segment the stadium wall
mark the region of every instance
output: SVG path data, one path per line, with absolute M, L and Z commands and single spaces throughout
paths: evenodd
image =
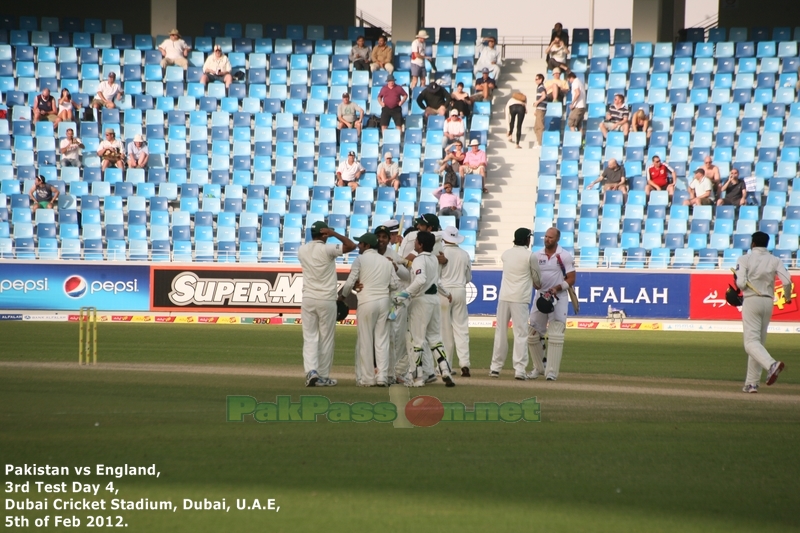
M 719 18 L 718 25 L 725 28 L 740 27 L 748 28 L 757 27 L 764 27 L 771 28 L 775 26 L 788 26 L 793 27 L 797 25 L 796 21 L 800 20 L 800 2 L 781 0 L 719 0 Z

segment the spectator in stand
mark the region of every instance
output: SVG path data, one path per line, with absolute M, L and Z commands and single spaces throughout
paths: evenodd
M 457 195 L 452 193 L 453 187 L 451 183 L 445 183 L 432 194 L 438 199 L 439 205 L 438 216 L 456 216 L 456 226 L 462 213 L 463 200 Z
M 745 183 L 739 179 L 739 174 L 738 170 L 734 168 L 730 172 L 728 180 L 722 186 L 720 190 L 720 194 L 725 193 L 724 198 L 719 198 L 717 201 L 717 206 L 729 205 L 734 206 L 743 206 L 747 204 L 747 199 Z
M 115 138 L 115 130 L 111 128 L 106 128 L 105 133 L 105 139 L 98 144 L 97 155 L 102 158 L 101 169 L 103 172 L 110 166 L 115 166 L 121 170 L 124 169 L 124 147 L 121 141 Z
M 473 102 L 469 94 L 464 91 L 464 86 L 463 82 L 458 82 L 455 90 L 451 94 L 451 106 L 455 109 L 459 111 L 459 113 L 464 119 L 468 119 L 472 113 L 472 106 Z
M 347 185 L 354 191 L 358 186 L 358 182 L 361 176 L 366 171 L 360 163 L 355 160 L 355 152 L 350 151 L 346 160 L 341 162 L 336 172 L 337 178 L 337 186 L 341 187 Z
M 570 49 L 563 43 L 559 37 L 554 37 L 552 41 L 545 51 L 547 55 L 547 67 L 553 69 L 558 68 L 569 74 L 570 70 L 567 63 L 567 57 Z
M 481 71 L 481 76 L 476 79 L 475 86 L 476 93 L 471 96 L 472 101 L 490 101 L 494 90 L 496 86 L 495 80 L 489 76 L 489 69 L 485 68 Z
M 653 165 L 648 168 L 647 175 L 647 184 L 645 188 L 646 195 L 649 197 L 651 191 L 655 190 L 659 191 L 666 190 L 670 199 L 673 195 L 675 186 L 676 176 L 674 170 L 670 167 L 662 163 L 659 156 L 653 156 L 652 161 Z
M 199 82 L 206 86 L 210 82 L 220 81 L 225 83 L 226 88 L 229 88 L 233 80 L 231 72 L 232 70 L 231 64 L 227 56 L 223 54 L 220 45 L 215 45 L 212 54 L 208 56 L 203 66 L 203 74 Z
M 431 82 L 428 86 L 419 93 L 416 101 L 420 108 L 422 108 L 426 117 L 433 115 L 437 115 L 444 116 L 449 105 L 450 99 L 450 93 L 441 86 L 435 82 Z
M 107 108 L 112 109 L 116 107 L 115 101 L 118 101 L 122 99 L 123 92 L 119 84 L 116 83 L 116 74 L 113 72 L 109 73 L 107 81 L 101 82 L 98 87 L 97 95 L 93 100 L 91 105 L 95 109 Z
M 649 141 L 652 131 L 650 127 L 650 118 L 647 114 L 643 109 L 638 109 L 633 115 L 631 119 L 631 131 L 638 132 L 646 132 L 646 137 Z
M 486 69 L 490 72 L 491 76 L 494 80 L 498 80 L 502 65 L 502 58 L 500 50 L 496 48 L 496 40 L 493 36 L 489 36 L 482 39 L 482 42 L 477 51 L 479 55 L 474 67 L 474 74 L 478 74 Z
M 568 31 L 563 29 L 563 26 L 560 22 L 555 24 L 553 29 L 551 31 L 551 43 L 554 38 L 558 37 L 562 41 L 565 46 L 569 46 L 570 41 L 569 40 L 569 36 Z
M 464 142 L 466 133 L 464 120 L 461 119 L 456 109 L 451 109 L 449 118 L 444 122 L 443 129 L 442 147 L 444 148 L 456 141 Z
M 467 152 L 459 169 L 462 181 L 467 174 L 479 174 L 481 177 L 481 188 L 484 193 L 489 193 L 485 185 L 487 159 L 485 151 L 481 150 L 477 139 L 473 139 L 470 143 L 471 150 Z
M 177 29 L 172 29 L 168 39 L 164 40 L 158 48 L 162 55 L 161 67 L 164 68 L 171 65 L 181 66 L 185 71 L 188 67 L 188 54 L 191 48 L 181 37 Z
M 558 67 L 552 70 L 553 78 L 545 82 L 545 87 L 547 91 L 550 102 L 563 102 L 566 95 L 569 90 L 569 84 L 565 79 L 561 79 L 561 71 Z
M 371 58 L 370 70 L 374 72 L 382 69 L 391 74 L 395 68 L 392 63 L 393 55 L 392 46 L 387 44 L 387 38 L 382 34 L 377 41 L 377 45 L 372 49 Z
M 571 103 L 569 107 L 568 125 L 571 131 L 581 132 L 583 128 L 584 119 L 586 112 L 586 90 L 582 81 L 577 77 L 575 73 L 571 72 L 566 76 L 571 87 L 572 99 Z
M 72 100 L 70 92 L 67 88 L 62 89 L 60 98 L 58 102 L 58 116 L 61 121 L 74 121 L 74 110 L 81 108 Z
M 29 197 L 32 199 L 31 208 L 34 213 L 38 208 L 53 209 L 57 204 L 57 199 L 59 195 L 59 190 L 55 187 L 48 185 L 44 176 L 37 176 L 34 184 L 29 191 Z
M 591 189 L 597 183 L 602 182 L 602 189 L 604 192 L 618 190 L 622 192 L 624 199 L 626 202 L 628 190 L 624 166 L 619 165 L 615 158 L 609 160 L 608 164 L 599 177 L 588 185 L 585 189 Z
M 466 154 L 463 150 L 463 142 L 459 140 L 446 147 L 445 150 L 446 156 L 438 162 L 441 164 L 437 172 L 440 174 L 446 170 L 449 164 L 453 171 L 457 174 L 459 173 L 461 165 L 464 161 Z
M 689 185 L 688 189 L 690 194 L 690 198 L 684 201 L 682 205 L 690 206 L 713 205 L 713 183 L 706 174 L 703 168 L 699 168 L 695 171 L 693 180 Z
M 40 120 L 53 122 L 55 128 L 61 120 L 58 115 L 58 106 L 56 100 L 50 93 L 50 89 L 44 88 L 41 93 L 35 97 L 35 104 L 33 107 L 33 122 L 34 124 Z
M 411 75 L 410 88 L 413 90 L 417 85 L 424 86 L 426 83 L 426 40 L 430 37 L 425 30 L 420 30 L 411 45 Z
M 402 114 L 402 106 L 408 98 L 408 95 L 404 89 L 396 84 L 393 75 L 389 74 L 387 78 L 387 84 L 379 91 L 378 100 L 382 108 L 381 113 L 380 123 L 382 131 L 387 129 L 391 119 L 393 119 L 396 127 L 402 131 L 404 122 Z
M 379 186 L 386 187 L 393 187 L 396 192 L 400 188 L 400 183 L 399 177 L 400 171 L 399 164 L 393 161 L 393 154 L 390 152 L 386 152 L 384 156 L 385 160 L 377 166 L 377 178 Z
M 364 36 L 357 36 L 356 43 L 351 49 L 349 58 L 353 66 L 353 70 L 360 70 L 362 71 L 370 69 L 371 48 L 365 45 L 365 40 Z
M 81 140 L 81 139 L 74 137 L 74 131 L 71 127 L 66 130 L 66 138 L 60 141 L 61 165 L 63 167 L 80 167 L 82 151 L 85 147 Z
M 614 97 L 613 103 L 608 106 L 604 122 L 599 126 L 605 138 L 609 131 L 622 131 L 625 137 L 628 135 L 629 129 L 630 108 L 624 102 L 624 96 L 618 92 Z
M 127 151 L 128 168 L 146 168 L 149 157 L 149 150 L 143 139 L 142 135 L 138 134 L 134 136 L 133 141 L 128 144 Z
M 337 109 L 337 130 L 348 129 L 352 128 L 356 129 L 358 135 L 360 138 L 362 127 L 362 121 L 364 116 L 364 112 L 362 108 L 356 104 L 351 102 L 349 93 L 343 93 L 342 98 L 342 102 Z
M 528 108 L 526 95 L 518 91 L 513 93 L 509 99 L 505 108 L 505 117 L 508 123 L 508 131 L 507 138 L 510 142 L 511 138 L 516 124 L 516 148 L 521 148 L 520 144 L 522 124 L 526 115 Z
M 536 136 L 537 145 L 541 147 L 542 143 L 545 117 L 547 108 L 548 94 L 544 84 L 544 74 L 537 74 L 535 78 L 537 86 L 536 89 L 536 101 L 534 102 L 535 114 L 534 132 Z
M 706 156 L 704 159 L 703 169 L 707 178 L 712 182 L 714 191 L 718 193 L 720 191 L 722 183 L 721 182 L 721 176 L 720 172 L 719 167 L 713 164 L 712 156 Z

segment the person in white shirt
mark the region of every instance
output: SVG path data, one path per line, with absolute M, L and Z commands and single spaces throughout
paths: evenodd
M 140 134 L 134 136 L 133 141 L 129 143 L 127 148 L 128 162 L 128 168 L 146 168 L 149 157 L 149 150 L 143 138 Z
M 394 369 L 390 367 L 390 327 L 387 317 L 391 305 L 390 296 L 397 288 L 393 280 L 393 264 L 378 253 L 378 237 L 373 233 L 366 233 L 354 239 L 358 242 L 359 257 L 352 263 L 350 273 L 342 289 L 340 300 L 344 301 L 352 292 L 358 281 L 357 334 L 358 357 L 356 359 L 356 382 L 358 386 L 389 386 L 390 371 L 393 378 Z
M 220 45 L 215 45 L 212 54 L 208 56 L 203 67 L 203 74 L 199 82 L 206 86 L 210 82 L 222 81 L 228 89 L 232 83 L 233 79 L 231 72 L 232 68 L 228 57 L 222 53 Z
M 584 117 L 586 113 L 586 90 L 582 81 L 573 71 L 567 75 L 567 79 L 570 84 L 572 96 L 572 101 L 570 105 L 570 111 L 568 119 L 568 125 L 571 131 L 581 131 L 583 127 Z
M 545 249 L 533 253 L 541 274 L 541 284 L 534 298 L 535 304 L 531 310 L 529 321 L 530 327 L 527 341 L 532 355 L 533 371 L 525 376 L 529 379 L 535 379 L 544 374 L 547 381 L 554 381 L 558 378 L 563 349 L 566 320 L 570 299 L 568 291 L 575 283 L 576 274 L 572 255 L 558 244 L 561 234 L 557 228 L 549 228 L 545 234 Z M 547 300 L 552 299 L 553 309 L 540 309 L 541 303 L 539 299 L 543 294 Z M 543 362 L 545 355 L 541 341 L 547 334 L 547 365 L 545 369 Z
M 764 346 L 775 302 L 775 277 L 779 277 L 783 286 L 781 295 L 784 304 L 788 305 L 792 301 L 794 289 L 790 275 L 781 259 L 774 256 L 767 250 L 770 235 L 759 231 L 752 235 L 750 253 L 739 257 L 734 275 L 737 287 L 742 291 L 743 296 L 742 311 L 744 348 L 748 356 L 747 374 L 743 392 L 748 393 L 757 393 L 762 373 L 762 368 L 768 371 L 766 385 L 771 386 L 776 380 L 785 367 L 784 363 L 773 358 Z
M 460 235 L 457 228 L 448 225 L 443 231 L 442 240 L 444 244 L 443 253 L 448 262 L 441 268 L 440 285 L 449 293 L 450 298 L 440 295 L 442 336 L 445 351 L 452 366 L 455 352 L 458 356 L 458 361 L 462 377 L 470 377 L 470 367 L 469 324 L 466 293 L 468 285 L 471 281 L 471 261 L 468 253 L 457 245 L 464 241 L 464 236 Z
M 62 167 L 79 167 L 80 165 L 82 150 L 85 146 L 79 138 L 74 137 L 74 131 L 71 127 L 66 130 L 66 137 L 60 141 L 61 163 Z
M 336 172 L 337 178 L 337 186 L 349 186 L 354 192 L 358 185 L 358 181 L 365 170 L 361 164 L 355 160 L 355 152 L 350 151 L 346 160 L 341 162 Z
M 122 99 L 123 92 L 119 84 L 116 83 L 116 74 L 112 72 L 109 73 L 107 81 L 101 82 L 98 87 L 97 95 L 92 102 L 92 107 L 99 110 L 104 107 L 107 108 L 112 109 L 116 107 L 115 101 L 118 101 Z
M 465 142 L 465 135 L 466 133 L 464 120 L 459 115 L 458 110 L 452 109 L 449 114 L 449 116 L 443 125 L 442 149 L 454 142 L 457 141 Z
M 509 319 L 512 321 L 514 342 L 513 349 L 513 364 L 516 380 L 527 380 L 526 371 L 528 360 L 528 329 L 527 325 L 528 311 L 534 288 L 541 288 L 541 276 L 538 263 L 530 248 L 531 231 L 527 228 L 518 228 L 514 234 L 514 247 L 504 252 L 501 257 L 503 272 L 498 302 L 492 359 L 489 377 L 498 378 L 508 356 L 508 339 L 507 335 Z
M 184 70 L 188 68 L 188 54 L 191 48 L 181 37 L 178 29 L 172 29 L 168 39 L 164 40 L 158 48 L 162 55 L 161 67 L 164 68 L 171 65 L 181 66 Z
M 426 65 L 425 61 L 427 58 L 425 54 L 426 50 L 426 45 L 425 41 L 430 37 L 425 30 L 420 30 L 411 45 L 411 71 L 410 89 L 413 90 L 417 85 L 426 86 Z
M 689 206 L 710 205 L 714 203 L 712 192 L 714 187 L 713 183 L 705 174 L 704 169 L 700 168 L 695 170 L 694 179 L 689 185 L 690 198 L 684 201 L 683 205 Z
M 503 64 L 501 51 L 496 48 L 496 39 L 491 36 L 482 39 L 482 44 L 479 46 L 477 51 L 479 55 L 474 67 L 474 74 L 479 74 L 484 68 L 489 69 L 491 77 L 496 81 L 499 77 L 500 71 Z
M 102 159 L 101 168 L 103 172 L 110 166 L 115 166 L 121 170 L 124 169 L 124 146 L 122 142 L 116 138 L 114 129 L 108 127 L 105 131 L 105 139 L 99 143 L 97 153 Z
M 333 362 L 334 346 L 334 333 L 337 310 L 337 288 L 338 284 L 335 263 L 337 257 L 352 251 L 357 247 L 353 241 L 329 228 L 326 223 L 319 221 L 311 225 L 310 229 L 312 240 L 302 245 L 298 251 L 298 258 L 302 268 L 303 278 L 301 313 L 303 336 L 303 357 L 306 376 L 305 385 L 309 387 L 314 386 L 336 386 L 337 380 L 330 378 L 330 370 Z M 328 245 L 326 241 L 330 237 L 338 239 L 339 243 Z
M 390 152 L 386 152 L 384 161 L 379 164 L 377 168 L 377 178 L 379 186 L 386 187 L 392 187 L 398 192 L 400 185 L 399 175 L 400 173 L 399 163 L 393 161 L 393 154 Z

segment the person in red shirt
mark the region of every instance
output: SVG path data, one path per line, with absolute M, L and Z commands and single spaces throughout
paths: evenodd
M 648 168 L 648 180 L 645 189 L 646 195 L 649 197 L 650 192 L 654 190 L 667 190 L 669 197 L 673 196 L 675 184 L 675 173 L 672 168 L 662 163 L 659 156 L 654 156 L 652 159 L 653 165 Z
M 380 120 L 381 130 L 387 130 L 390 120 L 394 120 L 395 126 L 403 131 L 403 124 L 402 107 L 409 96 L 403 88 L 395 84 L 395 79 L 391 74 L 386 79 L 387 83 L 380 91 L 378 95 L 378 101 L 382 108 Z

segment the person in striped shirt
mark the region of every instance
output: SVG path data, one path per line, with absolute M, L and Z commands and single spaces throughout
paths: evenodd
M 604 136 L 607 137 L 609 131 L 622 131 L 626 138 L 630 127 L 630 109 L 624 102 L 624 96 L 621 94 L 615 94 L 613 104 L 608 106 L 605 121 L 601 123 L 600 128 Z

